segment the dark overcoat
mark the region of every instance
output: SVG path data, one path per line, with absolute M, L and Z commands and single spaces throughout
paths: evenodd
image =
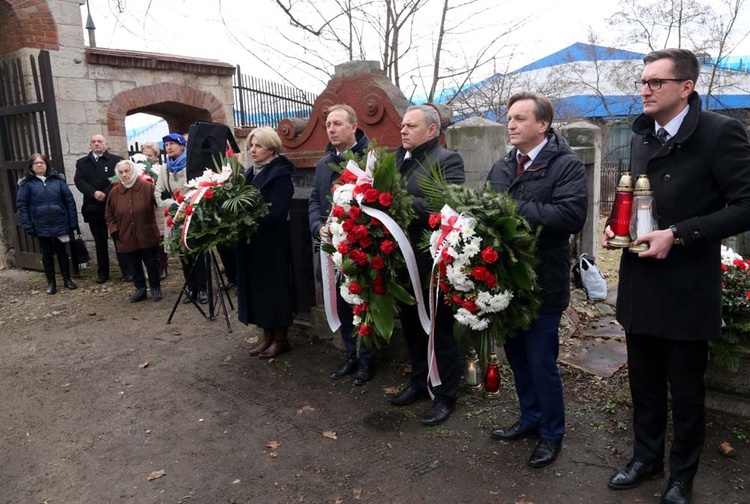
M 141 179 L 137 178 L 133 186 L 127 188 L 121 184 L 114 185 L 110 192 L 106 201 L 105 218 L 109 234 L 119 233 L 117 241 L 117 250 L 121 253 L 127 253 L 158 246 L 160 242 L 160 233 L 154 211 L 156 204 L 154 192 L 154 185 Z
M 538 255 L 540 262 L 536 272 L 543 291 L 542 312 L 560 312 L 568 308 L 570 293 L 570 253 L 569 246 L 570 236 L 580 231 L 585 223 L 588 201 L 585 168 L 563 137 L 550 127 L 547 142 L 528 168 L 516 177 L 517 161 L 517 149 L 512 149 L 510 153 L 495 163 L 487 176 L 492 188 L 501 192 L 508 191 L 517 204 L 519 213 L 533 225 L 543 227 L 538 242 Z
M 308 205 L 308 216 L 310 229 L 313 239 L 318 239 L 320 229 L 330 213 L 331 205 L 330 197 L 333 184 L 341 174 L 331 168 L 330 164 L 337 165 L 343 163 L 343 158 L 339 156 L 335 148 L 329 143 L 326 149 L 326 154 L 316 164 L 314 185 L 310 197 Z M 358 128 L 355 133 L 356 143 L 350 150 L 359 156 L 363 156 L 368 147 L 370 142 L 364 131 Z
M 77 160 L 74 182 L 79 191 L 83 194 L 81 213 L 86 223 L 105 223 L 105 202 L 101 202 L 95 199 L 94 194 L 97 190 L 108 194 L 112 187 L 109 178 L 116 175 L 115 166 L 123 158 L 106 151 L 95 161 L 91 152 L 86 156 Z
M 642 114 L 633 123 L 634 135 L 631 142 L 631 168 L 634 178 L 643 173 L 648 175 L 655 198 L 659 230 L 675 225 L 685 244 L 673 246 L 666 259 L 639 258 L 637 254 L 624 251 L 621 258 L 617 306 L 617 318 L 627 332 L 674 340 L 702 340 L 719 338 L 721 325 L 721 277 L 720 240 L 750 229 L 750 145 L 745 128 L 736 120 L 714 113 L 701 111 L 700 97 L 694 92 L 689 98 L 689 110 L 677 134 L 664 145 L 654 136 L 654 119 Z
M 19 181 L 19 188 L 17 196 L 17 206 L 20 222 L 25 231 L 33 233 L 40 237 L 54 237 L 70 233 L 72 229 L 78 227 L 78 216 L 74 198 L 63 176 L 52 170 L 47 170 L 45 182 L 31 172 Z
M 238 319 L 245 324 L 254 324 L 263 328 L 283 328 L 291 325 L 296 304 L 296 300 L 292 282 L 291 263 L 290 229 L 288 215 L 294 191 L 291 175 L 294 171 L 294 166 L 285 156 L 278 156 L 253 177 L 252 167 L 246 173 L 247 181 L 259 189 L 263 198 L 269 205 L 269 213 L 260 220 L 257 232 L 248 242 L 240 236 L 238 247 Z

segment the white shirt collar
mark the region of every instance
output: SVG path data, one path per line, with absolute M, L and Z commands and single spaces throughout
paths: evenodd
M 539 144 L 526 154 L 531 158 L 524 167 L 529 166 L 541 151 L 548 141 L 548 139 L 545 135 L 545 138 Z M 519 149 L 517 152 L 517 161 L 522 154 Z
M 654 133 L 656 133 L 659 129 L 663 127 L 669 135 L 668 139 L 669 138 L 674 137 L 678 132 L 681 125 L 689 110 L 690 106 L 686 105 L 684 109 L 668 123 L 662 126 L 657 122 L 655 120 L 655 128 Z

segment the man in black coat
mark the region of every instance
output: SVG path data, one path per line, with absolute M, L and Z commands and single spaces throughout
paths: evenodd
M 331 203 L 330 199 L 332 187 L 340 174 L 332 169 L 331 165 L 340 165 L 343 161 L 342 155 L 349 150 L 358 156 L 365 156 L 370 141 L 364 131 L 358 128 L 356 113 L 349 105 L 337 104 L 329 107 L 326 119 L 326 129 L 329 140 L 326 150 L 327 154 L 318 161 L 316 166 L 314 186 L 309 200 L 308 213 L 310 230 L 314 240 L 320 240 L 325 222 L 331 210 Z M 352 337 L 353 321 L 353 307 L 344 301 L 336 288 L 337 311 L 341 324 L 340 331 L 346 352 L 346 359 L 337 369 L 330 373 L 331 379 L 338 379 L 356 372 L 353 384 L 359 387 L 373 378 L 376 352 L 361 345 L 359 358 L 357 353 L 356 337 Z
M 705 403 L 704 376 L 708 355 L 708 341 L 721 336 L 721 273 L 720 240 L 750 229 L 750 144 L 744 127 L 738 121 L 714 113 L 701 111 L 701 100 L 694 88 L 700 73 L 699 62 L 692 52 L 681 49 L 667 49 L 650 53 L 644 59 L 645 66 L 639 83 L 644 113 L 634 121 L 631 145 L 631 170 L 634 176 L 647 173 L 654 194 L 659 229 L 639 238 L 635 243 L 648 243 L 649 249 L 636 255 L 625 250 L 621 258 L 616 316 L 625 330 L 627 339 L 629 380 L 633 402 L 634 451 L 630 462 L 608 481 L 612 489 L 634 488 L 644 480 L 663 476 L 665 442 L 668 412 L 668 386 L 672 397 L 674 437 L 669 456 L 670 479 L 661 499 L 662 504 L 689 503 L 705 437 Z M 606 227 L 603 245 L 613 236 L 611 229 Z
M 569 304 L 570 264 L 569 236 L 580 231 L 585 223 L 588 199 L 584 166 L 563 137 L 551 128 L 554 111 L 550 100 L 540 94 L 524 92 L 511 96 L 508 103 L 508 130 L 513 150 L 493 165 L 488 176 L 492 188 L 498 191 L 508 191 L 517 203 L 519 213 L 533 225 L 542 227 L 538 243 L 538 279 L 543 291 L 543 299 L 539 316 L 529 329 L 508 340 L 504 348 L 515 379 L 516 390 L 519 400 L 520 418 L 513 426 L 491 430 L 493 437 L 504 440 L 513 440 L 525 437 L 542 437 L 527 462 L 537 469 L 551 464 L 559 452 L 565 431 L 565 411 L 561 376 L 557 364 L 559 349 L 558 331 L 562 313 Z
M 428 382 L 428 335 L 424 331 L 420 322 L 416 305 L 400 305 L 400 317 L 403 333 L 410 353 L 412 370 L 409 385 L 400 392 L 387 398 L 391 403 L 397 405 L 406 405 L 428 397 L 427 386 L 431 387 L 434 398 L 432 406 L 420 420 L 426 425 L 436 425 L 446 420 L 453 411 L 458 397 L 461 366 L 461 349 L 453 334 L 454 315 L 442 300 L 438 298 L 434 324 L 435 353 L 438 371 L 442 384 L 433 388 Z M 448 183 L 461 184 L 465 181 L 464 165 L 460 154 L 439 146 L 440 118 L 435 108 L 426 105 L 407 107 L 401 126 L 402 146 L 396 152 L 396 164 L 408 191 L 413 198 L 413 206 L 417 215 L 407 229 L 410 241 L 415 248 L 420 243 L 424 231 L 429 229 L 429 204 L 418 185 L 418 173 L 429 177 L 431 166 L 437 167 L 444 175 Z M 433 261 L 429 251 L 416 249 L 415 253 L 420 276 L 423 286 L 431 272 Z M 423 289 L 424 300 L 429 299 L 427 289 Z
M 81 210 L 84 221 L 88 223 L 95 242 L 98 273 L 97 283 L 104 283 L 109 279 L 110 269 L 107 226 L 104 219 L 105 205 L 108 193 L 112 187 L 109 178 L 115 175 L 115 166 L 122 158 L 109 152 L 107 140 L 101 134 L 95 134 L 90 139 L 91 150 L 88 155 L 77 160 L 74 182 L 79 191 L 83 194 L 83 202 Z M 123 254 L 118 254 L 118 260 L 124 278 L 128 281 L 132 281 L 132 274 L 126 258 Z

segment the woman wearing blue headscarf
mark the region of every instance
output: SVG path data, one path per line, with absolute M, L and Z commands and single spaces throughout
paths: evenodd
M 163 137 L 164 148 L 167 154 L 166 164 L 161 166 L 157 178 L 155 195 L 158 207 L 165 210 L 177 204 L 173 193 L 178 189 L 183 193 L 187 192 L 187 181 L 186 169 L 187 163 L 186 140 L 183 135 L 176 133 L 171 133 Z M 185 296 L 183 303 L 189 303 L 196 299 L 202 304 L 208 303 L 207 289 L 207 282 L 205 266 L 202 260 L 195 261 L 195 265 L 193 269 L 193 262 L 197 256 L 181 256 L 183 273 L 188 283 L 188 292 Z M 192 275 L 189 274 L 192 267 Z

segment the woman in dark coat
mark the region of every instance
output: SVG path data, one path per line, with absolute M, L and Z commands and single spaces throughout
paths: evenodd
M 271 358 L 289 350 L 288 330 L 292 322 L 295 302 L 291 272 L 290 233 L 288 214 L 294 190 L 291 176 L 295 167 L 286 157 L 279 155 L 281 140 L 273 128 L 265 127 L 253 130 L 249 137 L 248 144 L 253 166 L 245 174 L 247 181 L 259 189 L 263 198 L 270 206 L 268 214 L 259 221 L 258 232 L 247 242 L 241 238 L 238 247 L 238 303 L 239 319 L 242 323 L 259 325 L 264 331 L 263 341 L 250 350 L 250 355 L 262 358 Z
M 152 301 L 156 302 L 163 298 L 160 282 L 158 262 L 158 248 L 161 240 L 159 229 L 154 212 L 156 205 L 154 185 L 138 177 L 134 164 L 129 160 L 124 160 L 117 163 L 115 170 L 121 181 L 110 190 L 106 203 L 105 216 L 109 234 L 117 244 L 117 250 L 125 255 L 132 268 L 135 289 L 130 298 L 131 303 L 145 300 L 147 296 L 143 265 L 145 265 L 151 290 Z
M 19 190 L 17 196 L 17 208 L 22 227 L 29 234 L 38 238 L 42 254 L 42 261 L 48 284 L 47 294 L 56 294 L 54 256 L 56 253 L 58 263 L 65 287 L 72 290 L 77 288 L 70 278 L 70 268 L 69 257 L 65 248 L 65 242 L 69 241 L 69 234 L 78 230 L 78 215 L 74 198 L 63 177 L 51 168 L 45 156 L 35 153 L 30 156 L 27 166 L 27 175 L 19 181 Z

